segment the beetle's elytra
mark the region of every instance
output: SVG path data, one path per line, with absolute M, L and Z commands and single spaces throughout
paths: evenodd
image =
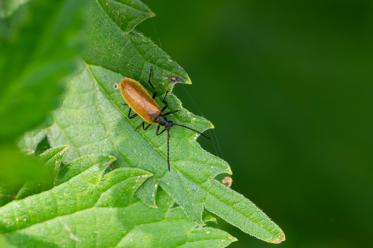
M 155 118 L 161 114 L 161 110 L 159 106 L 156 101 L 152 98 L 146 90 L 138 81 L 128 78 L 124 78 L 119 85 L 119 89 L 124 100 L 133 111 L 140 116 L 143 120 L 149 124 L 153 124 L 155 122 Z

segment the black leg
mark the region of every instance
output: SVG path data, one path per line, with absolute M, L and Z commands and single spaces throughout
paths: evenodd
M 157 127 L 156 134 L 158 136 L 164 133 L 167 129 L 165 128 L 161 131 L 160 132 L 160 127 L 162 126 L 158 125 Z
M 167 102 L 166 104 L 161 110 L 161 112 L 165 111 L 168 107 L 168 106 Z
M 162 99 L 162 102 L 166 104 L 165 98 L 166 98 L 169 92 L 168 89 Z
M 167 168 L 169 172 L 171 171 L 170 156 L 170 129 L 167 129 Z
M 131 115 L 131 109 L 129 109 L 128 116 L 129 119 L 132 119 L 136 117 L 138 115 L 135 113 Z
M 153 68 L 151 65 L 148 79 L 148 83 L 151 87 L 153 91 L 152 98 L 155 99 L 157 95 L 157 91 L 156 93 L 155 88 L 153 84 L 152 83 L 153 72 Z
M 153 72 L 153 68 L 151 65 L 148 79 L 148 84 L 150 85 L 153 90 L 155 90 L 155 88 L 152 83 Z
M 153 72 L 153 68 L 151 65 L 148 79 L 149 86 L 150 85 L 154 92 L 153 91 L 152 98 L 155 99 L 157 95 L 157 91 L 156 93 L 155 88 L 153 84 L 152 83 Z M 163 112 L 168 106 L 168 104 L 165 99 L 166 99 L 167 96 L 169 92 L 168 90 L 163 97 L 162 99 L 162 103 L 166 104 L 165 105 L 162 109 L 161 112 Z
M 166 92 L 162 99 L 162 103 L 165 104 L 164 106 L 161 110 L 161 112 L 162 112 L 168 108 L 168 102 L 165 100 L 167 95 L 168 95 L 169 91 L 166 91 Z
M 145 122 L 143 122 L 135 128 L 136 130 L 142 126 L 143 130 L 145 130 L 150 129 L 148 128 L 152 125 L 151 124 L 147 124 L 146 126 Z
M 145 122 L 142 122 L 142 127 L 144 131 L 145 129 L 145 131 L 150 128 L 151 124 L 149 124 L 145 125 Z

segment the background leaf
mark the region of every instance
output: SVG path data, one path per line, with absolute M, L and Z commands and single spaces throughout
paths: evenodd
M 46 175 L 44 175 L 41 179 L 37 180 L 33 180 L 25 181 L 22 187 L 18 191 L 14 199 L 21 199 L 26 197 L 40 192 L 52 188 L 54 185 L 55 179 L 60 170 L 62 163 L 64 153 L 66 152 L 67 146 L 60 146 L 62 147 L 57 147 L 47 150 L 40 155 L 40 159 L 44 162 L 43 166 L 46 171 Z
M 13 200 L 21 199 L 33 194 L 52 188 L 56 177 L 62 164 L 62 160 L 64 153 L 66 150 L 66 146 L 52 148 L 39 155 L 41 157 L 30 156 L 23 154 L 16 146 L 6 146 L 2 145 L 0 148 L 0 169 L 2 172 L 0 175 L 0 206 L 5 204 Z
M 0 38 L 0 72 L 1 76 L 0 89 L 0 138 L 2 142 L 18 137 L 27 130 L 34 127 L 44 120 L 47 114 L 56 106 L 57 98 L 62 92 L 62 81 L 73 72 L 76 66 L 77 50 L 77 35 L 82 26 L 80 11 L 84 1 L 61 1 L 51 4 L 46 0 L 34 0 L 18 8 L 12 15 L 0 20 L 2 27 L 7 27 Z M 6 0 L 5 4 L 10 2 Z
M 26 182 L 31 181 L 42 182 L 49 175 L 47 168 L 43 165 L 42 161 L 34 157 L 28 156 L 24 154 L 14 145 L 0 145 L 0 171 L 1 169 L 0 178 L 0 206 L 6 204 L 6 203 L 15 199 L 19 190 L 21 189 Z
M 53 170 L 43 165 L 42 161 L 30 156 L 23 155 L 15 145 L 16 139 L 28 129 L 34 127 L 44 121 L 57 102 L 62 92 L 61 82 L 76 69 L 77 54 L 77 35 L 82 26 L 82 16 L 80 12 L 85 1 L 63 1 L 53 4 L 46 0 L 20 1 L 6 1 L 1 1 L 0 17 L 0 73 L 1 77 L 0 86 L 0 151 L 1 157 L 0 168 L 2 172 L 0 178 L 0 206 L 12 200 L 22 198 L 49 188 L 53 186 Z M 34 148 L 29 153 L 40 153 L 48 147 L 37 147 L 46 134 L 42 134 L 33 142 Z

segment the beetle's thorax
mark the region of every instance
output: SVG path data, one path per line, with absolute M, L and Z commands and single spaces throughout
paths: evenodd
M 172 127 L 173 126 L 173 122 L 169 120 L 165 117 L 161 115 L 157 117 L 156 117 L 154 121 L 162 126 L 166 127 L 168 129 Z

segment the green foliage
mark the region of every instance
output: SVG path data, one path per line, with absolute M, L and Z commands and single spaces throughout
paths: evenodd
M 147 133 L 136 128 L 142 120 L 129 120 L 126 116 L 128 110 L 114 86 L 125 76 L 135 78 L 146 85 L 150 69 L 154 69 L 153 82 L 160 96 L 175 86 L 169 80 L 169 76 L 177 76 L 185 83 L 191 83 L 188 74 L 163 51 L 150 40 L 134 30 L 139 23 L 154 15 L 140 0 L 98 0 L 89 2 L 86 14 L 87 26 L 84 30 L 85 50 L 76 75 L 69 77 L 62 105 L 55 110 L 49 121 L 50 127 L 27 133 L 19 145 L 34 157 L 23 155 L 12 146 L 10 150 L 0 149 L 6 159 L 0 163 L 18 168 L 23 164 L 40 169 L 43 180 L 15 175 L 20 179 L 15 186 L 0 185 L 0 199 L 4 203 L 15 200 L 0 208 L 0 243 L 4 241 L 17 247 L 29 246 L 34 247 L 74 246 L 83 247 L 225 247 L 235 240 L 230 234 L 204 225 L 212 216 L 203 217 L 205 209 L 245 232 L 267 242 L 278 243 L 285 239 L 282 230 L 248 199 L 217 181 L 216 176 L 232 173 L 226 162 L 202 149 L 196 141 L 198 135 L 188 130 L 175 127 L 171 132 L 171 172 L 166 171 L 166 136 L 155 136 L 153 127 Z M 79 25 L 79 8 L 73 0 L 50 4 L 41 0 L 34 0 L 14 11 L 12 15 L 2 20 L 5 59 L 0 59 L 0 69 L 7 81 L 1 84 L 0 117 L 12 116 L 0 125 L 0 137 L 4 140 L 12 140 L 20 134 L 44 120 L 60 91 L 58 85 L 75 70 L 76 54 L 70 45 Z M 202 131 L 214 127 L 208 120 L 194 115 L 182 107 L 181 103 L 174 95 L 168 94 L 169 109 L 182 111 L 169 118 Z M 48 15 L 54 18 L 47 24 L 41 22 Z M 15 56 L 10 56 L 10 50 L 16 48 Z M 8 198 L 1 199 L 2 192 L 7 193 Z M 31 54 L 30 59 L 24 60 L 25 54 Z M 38 30 L 43 35 L 31 35 Z M 32 172 L 25 175 L 39 175 Z M 30 164 L 32 159 L 37 165 Z M 16 122 L 25 118 L 25 122 Z
M 165 90 L 172 86 L 166 78 L 171 75 L 179 76 L 187 83 L 191 82 L 186 72 L 163 51 L 150 40 L 136 31 L 128 32 L 134 29 L 141 20 L 136 18 L 137 22 L 131 22 L 131 26 L 125 25 L 109 14 L 115 10 L 106 12 L 108 7 L 104 9 L 95 1 L 91 1 L 87 13 L 89 20 L 89 24 L 86 31 L 87 48 L 84 57 L 85 61 L 89 64 L 98 65 L 110 70 L 132 78 L 140 79 L 144 81 L 148 78 L 149 70 L 151 65 L 156 69 L 154 75 L 154 84 L 159 89 Z M 125 12 L 129 7 L 135 15 L 134 9 L 122 3 L 116 8 Z M 122 2 L 139 2 L 137 1 L 116 1 L 117 3 Z M 149 10 L 146 16 L 152 16 L 152 12 Z M 112 21 L 114 20 L 117 25 Z
M 57 98 L 62 92 L 61 81 L 75 69 L 77 52 L 76 45 L 77 32 L 81 29 L 80 7 L 84 1 L 60 1 L 54 4 L 46 0 L 35 0 L 18 8 L 12 16 L 0 20 L 2 29 L 0 40 L 0 73 L 1 77 L 0 88 L 0 141 L 10 140 L 39 124 L 53 108 L 57 102 Z
M 44 163 L 43 167 L 45 171 L 44 177 L 38 180 L 25 180 L 24 184 L 18 191 L 14 199 L 21 199 L 33 194 L 35 194 L 48 189 L 52 188 L 55 184 L 55 179 L 62 165 L 63 156 L 67 148 L 66 146 L 52 148 L 40 154 L 40 158 Z
M 53 187 L 55 178 L 59 169 L 62 164 L 62 159 L 63 155 L 66 150 L 66 146 L 52 148 L 40 154 L 40 157 L 31 156 L 23 154 L 15 145 L 0 145 L 0 167 L 2 172 L 0 175 L 0 207 L 10 201 L 24 198 L 30 195 L 35 194 Z
M 175 128 L 172 130 L 171 153 L 173 167 L 171 173 L 166 173 L 165 137 L 155 137 L 153 128 L 148 133 L 134 129 L 141 122 L 126 119 L 127 109 L 122 106 L 122 99 L 113 86 L 125 76 L 133 77 L 145 83 L 151 66 L 154 68 L 154 81 L 161 94 L 170 84 L 166 79 L 170 76 L 176 75 L 188 82 L 189 78 L 183 69 L 173 61 L 161 50 L 149 40 L 135 32 L 125 32 L 119 23 L 113 25 L 110 11 L 104 10 L 97 3 L 93 3 L 90 8 L 90 22 L 88 35 L 90 43 L 84 58 L 89 63 L 82 66 L 82 72 L 70 81 L 68 92 L 62 106 L 54 115 L 55 122 L 49 130 L 49 140 L 53 146 L 65 144 L 71 144 L 69 155 L 70 159 L 78 157 L 86 154 L 102 152 L 116 156 L 120 166 L 141 168 L 153 172 L 155 180 L 145 186 L 148 195 L 141 193 L 142 199 L 149 205 L 153 204 L 154 189 L 159 184 L 183 209 L 192 220 L 201 223 L 204 207 L 244 231 L 269 242 L 280 242 L 284 238 L 281 230 L 247 199 L 227 188 L 220 185 L 214 178 L 218 175 L 224 173 L 231 174 L 230 168 L 225 162 L 201 149 L 195 140 L 196 135 L 188 131 Z M 167 99 L 172 109 L 178 109 L 183 110 L 176 115 L 174 120 L 202 130 L 212 127 L 208 120 L 195 116 L 183 108 L 175 96 L 170 95 Z M 80 98 L 85 100 L 76 101 Z
M 31 158 L 27 156 L 21 152 L 15 146 L 11 145 L 0 145 L 0 167 L 1 171 L 0 176 L 0 206 L 16 198 L 17 193 L 23 186 L 26 181 L 42 181 L 48 173 L 45 169 L 42 162 L 35 158 Z
M 86 247 L 224 247 L 235 240 L 228 234 L 215 228 L 201 227 L 188 220 L 179 208 L 171 208 L 173 201 L 163 193 L 158 194 L 158 208 L 149 208 L 134 197 L 135 192 L 138 188 L 151 174 L 143 170 L 132 168 L 120 168 L 109 171 L 108 170 L 115 158 L 110 156 L 105 156 L 99 158 L 83 157 L 67 165 L 65 170 L 60 176 L 62 183 L 50 190 L 27 198 L 20 201 L 15 201 L 0 209 L 0 231 L 9 243 L 17 247 L 71 247 L 75 246 Z M 78 171 L 78 175 L 72 176 Z
M 53 173 L 37 159 L 23 154 L 15 147 L 16 139 L 27 130 L 40 124 L 58 101 L 58 97 L 62 92 L 62 82 L 76 67 L 76 60 L 78 53 L 76 46 L 78 33 L 81 28 L 82 18 L 80 13 L 83 1 L 79 3 L 72 1 L 62 1 L 52 4 L 45 0 L 35 0 L 28 3 L 24 1 L 2 1 L 0 25 L 0 73 L 1 77 L 0 86 L 0 168 L 2 172 L 0 178 L 0 206 L 14 199 L 18 199 L 33 193 L 39 192 L 51 186 L 48 180 Z

